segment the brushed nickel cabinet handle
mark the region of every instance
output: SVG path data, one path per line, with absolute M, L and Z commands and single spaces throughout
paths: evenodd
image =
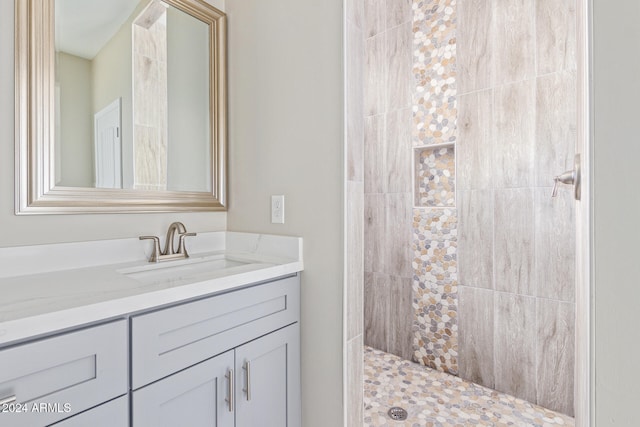
M 231 368 L 225 376 L 226 379 L 227 377 L 228 383 L 228 389 L 227 387 L 228 396 L 229 397 L 224 400 L 228 403 L 228 408 L 229 412 L 233 412 L 234 410 L 234 372 Z
M 17 400 L 17 399 L 15 395 L 13 395 L 0 400 L 0 405 L 8 405 L 16 402 Z
M 246 400 L 249 401 L 251 400 L 251 368 L 250 361 L 246 361 L 244 366 L 243 368 L 246 372 L 246 388 L 242 390 L 246 393 Z

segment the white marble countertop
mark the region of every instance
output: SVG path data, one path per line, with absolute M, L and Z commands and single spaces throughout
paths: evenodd
M 301 238 L 226 232 L 197 235 L 188 247 L 191 256 L 188 260 L 168 261 L 152 265 L 146 261 L 151 248 L 150 243 L 132 239 L 8 248 L 0 248 L 0 346 L 13 344 L 37 337 L 109 320 L 183 301 L 238 289 L 251 284 L 300 272 L 303 268 Z M 175 272 L 175 267 L 185 268 L 185 274 L 164 274 L 156 268 Z M 209 271 L 201 262 L 218 263 L 218 267 Z M 195 273 L 188 269 L 203 266 Z M 126 257 L 131 261 L 122 262 Z

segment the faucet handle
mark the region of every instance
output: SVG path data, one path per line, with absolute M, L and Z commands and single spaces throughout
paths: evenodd
M 149 259 L 149 262 L 158 262 L 159 260 L 159 256 L 161 255 L 160 242 L 159 238 L 155 236 L 139 236 L 139 240 L 153 240 L 154 242 L 153 251 Z
M 188 237 L 195 236 L 198 234 L 194 232 L 186 232 L 184 233 L 180 233 L 179 236 L 179 244 L 177 252 L 179 254 L 183 254 L 185 258 L 188 258 L 189 256 L 186 249 L 185 242 L 185 238 Z

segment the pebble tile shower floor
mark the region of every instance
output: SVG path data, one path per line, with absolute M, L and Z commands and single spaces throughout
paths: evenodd
M 364 358 L 364 427 L 390 427 L 509 426 L 523 427 L 528 426 L 574 426 L 574 419 L 508 395 L 492 390 L 445 373 L 439 372 L 375 349 L 365 347 Z M 398 406 L 408 411 L 408 418 L 404 421 L 393 421 L 387 414 L 389 408 Z

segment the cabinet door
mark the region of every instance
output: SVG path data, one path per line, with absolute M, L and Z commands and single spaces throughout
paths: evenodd
M 297 427 L 301 426 L 300 405 L 300 365 L 299 342 L 299 327 L 297 323 L 236 348 L 236 393 L 237 397 L 236 414 L 236 427 Z
M 128 396 L 123 396 L 116 399 L 57 423 L 51 427 L 85 427 L 89 426 L 94 427 L 129 427 L 129 403 Z
M 234 427 L 234 412 L 228 401 L 230 395 L 233 391 L 230 381 L 233 377 L 234 355 L 233 351 L 229 351 L 216 357 L 207 360 L 133 392 L 133 427 L 140 427 Z

